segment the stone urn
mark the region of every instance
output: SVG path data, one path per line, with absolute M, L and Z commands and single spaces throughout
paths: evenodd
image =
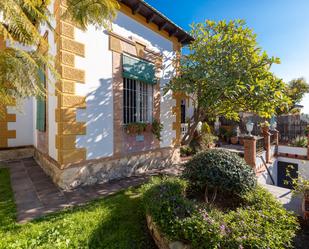
M 154 223 L 151 216 L 150 215 L 146 215 L 147 223 L 148 228 L 151 235 L 155 243 L 159 249 L 192 249 L 191 246 L 180 241 L 170 241 L 162 234 L 160 232 L 156 225 Z

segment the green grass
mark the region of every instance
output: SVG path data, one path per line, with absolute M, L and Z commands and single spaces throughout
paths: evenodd
M 111 197 L 92 202 L 85 206 L 74 208 L 51 215 L 28 223 L 23 225 L 16 223 L 16 211 L 9 179 L 9 173 L 7 169 L 0 169 L 0 248 L 6 249 L 13 248 L 90 248 L 119 249 L 133 249 L 137 248 L 150 249 L 155 248 L 154 244 L 148 233 L 143 213 L 140 206 L 140 197 L 136 189 L 131 189 L 119 193 Z

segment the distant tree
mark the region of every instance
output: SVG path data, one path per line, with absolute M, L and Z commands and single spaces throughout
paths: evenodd
M 188 133 L 184 137 L 181 144 L 188 144 L 192 139 L 197 126 L 198 122 L 218 116 L 224 116 L 229 119 L 239 120 L 239 112 L 253 112 L 263 117 L 270 117 L 275 113 L 277 108 L 284 110 L 290 102 L 289 98 L 285 95 L 285 85 L 283 81 L 274 76 L 269 69 L 273 63 L 280 63 L 278 58 L 270 57 L 258 47 L 256 36 L 251 29 L 248 28 L 243 20 L 227 22 L 223 21 L 216 22 L 210 21 L 193 25 L 191 33 L 195 39 L 189 46 L 190 53 L 181 57 L 178 76 L 168 84 L 166 90 L 172 90 L 176 92 L 184 93 L 191 98 L 194 104 L 195 110 L 194 114 L 189 123 Z
M 33 96 L 44 94 L 45 90 L 41 86 L 38 70 L 46 66 L 57 77 L 57 73 L 54 68 L 54 58 L 47 53 L 45 49 L 41 49 L 38 47 L 45 48 L 49 46 L 40 33 L 39 29 L 41 25 L 45 24 L 50 26 L 50 22 L 52 16 L 48 9 L 51 0 L 0 0 L 0 37 L 4 38 L 11 45 L 0 51 L 0 105 L 4 106 L 24 97 Z M 118 7 L 118 1 L 114 0 L 66 0 L 67 10 L 64 17 L 69 18 L 79 25 L 80 28 L 86 29 L 89 25 L 93 24 L 99 27 L 107 27 L 115 15 Z
M 309 93 L 309 85 L 304 78 L 297 78 L 299 79 L 294 79 L 289 82 L 287 86 L 286 93 L 287 96 L 291 99 L 291 103 L 289 107 L 288 112 L 294 112 L 295 106 L 295 105 L 300 104 L 303 98 L 306 93 Z

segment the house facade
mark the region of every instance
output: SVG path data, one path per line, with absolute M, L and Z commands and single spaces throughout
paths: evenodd
M 66 189 L 124 177 L 156 167 L 163 167 L 178 160 L 178 147 L 181 134 L 181 106 L 182 96 L 173 92 L 163 93 L 164 86 L 176 75 L 177 61 L 182 45 L 189 43 L 192 39 L 188 34 L 156 10 L 143 1 L 120 1 L 120 9 L 109 30 L 97 29 L 91 25 L 85 32 L 69 21 L 64 19 L 62 15 L 66 7 L 64 0 L 55 0 L 50 8 L 55 18 L 54 24 L 55 32 L 44 27 L 40 28 L 43 36 L 49 41 L 49 53 L 56 57 L 56 67 L 62 79 L 56 81 L 50 72 L 42 75 L 42 80 L 46 85 L 48 93 L 44 99 L 31 98 L 23 101 L 20 108 L 10 106 L 5 108 L 5 115 L 1 118 L 0 147 L 4 150 L 8 148 L 34 147 L 34 157 L 47 174 L 62 188 Z M 134 132 L 135 123 L 145 124 L 143 131 Z M 154 126 L 158 128 L 158 124 L 162 124 L 159 137 L 155 135 Z M 7 44 L 2 40 L 2 48 Z

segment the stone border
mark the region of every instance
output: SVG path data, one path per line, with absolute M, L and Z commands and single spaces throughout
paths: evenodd
M 73 165 L 67 168 L 60 168 L 57 162 L 47 155 L 40 152 L 39 150 L 35 150 L 34 157 L 37 162 L 44 171 L 48 175 L 52 178 L 53 182 L 61 188 L 66 190 L 75 188 L 81 186 L 92 185 L 98 183 L 104 183 L 115 179 L 119 179 L 146 173 L 148 170 L 163 169 L 178 162 L 178 158 L 179 150 L 172 148 L 163 148 L 152 151 L 146 151 L 141 153 L 129 155 L 117 158 L 112 157 L 101 160 L 100 159 L 87 161 Z
M 3 161 L 7 161 L 12 160 L 12 161 L 21 159 L 30 158 L 34 156 L 34 153 L 35 149 L 33 146 L 29 146 L 27 147 L 11 148 L 0 150 L 0 162 Z
M 147 224 L 148 229 L 155 243 L 159 249 L 191 249 L 191 246 L 183 243 L 179 241 L 170 241 L 165 237 L 161 234 L 158 228 L 153 221 L 151 216 L 147 214 L 146 216 Z

